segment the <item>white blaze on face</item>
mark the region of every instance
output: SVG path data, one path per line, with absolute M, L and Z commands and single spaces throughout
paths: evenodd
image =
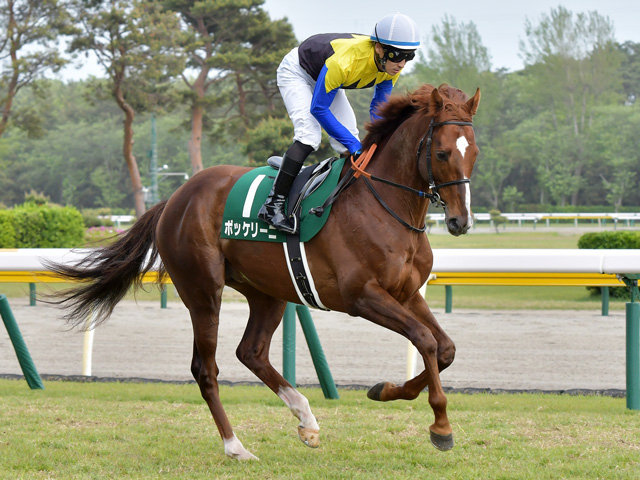
M 473 218 L 471 212 L 471 203 L 470 184 L 466 182 L 465 187 L 465 204 L 468 214 L 468 218 L 467 223 L 469 227 L 473 226 Z
M 473 221 L 471 214 L 470 184 L 466 182 L 465 187 L 465 204 L 468 214 L 468 225 L 472 227 Z M 464 158 L 466 150 L 469 144 L 465 136 L 461 136 L 456 140 L 456 145 L 462 156 Z
M 462 136 L 457 139 L 456 144 L 456 145 L 462 156 L 464 158 L 466 150 L 469 145 L 468 141 L 467 141 L 466 137 Z

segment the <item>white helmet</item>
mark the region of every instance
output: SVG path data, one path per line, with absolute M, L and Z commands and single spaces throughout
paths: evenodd
M 409 17 L 403 14 L 397 13 L 386 16 L 376 24 L 370 38 L 372 40 L 382 44 L 405 50 L 416 50 L 420 45 L 420 37 L 416 23 Z

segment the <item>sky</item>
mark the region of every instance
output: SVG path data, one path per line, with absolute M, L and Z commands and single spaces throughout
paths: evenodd
M 501 0 L 488 1 L 470 0 L 435 1 L 431 0 L 397 0 L 393 1 L 367 0 L 266 0 L 263 7 L 273 19 L 288 18 L 299 41 L 317 33 L 341 32 L 370 34 L 376 22 L 388 14 L 399 12 L 412 17 L 418 25 L 423 41 L 430 34 L 434 25 L 440 26 L 446 14 L 454 18 L 458 24 L 473 22 L 476 26 L 483 44 L 489 51 L 492 61 L 492 71 L 504 67 L 511 71 L 520 70 L 524 65 L 519 56 L 519 41 L 525 39 L 524 27 L 527 17 L 535 26 L 544 14 L 548 14 L 560 5 L 575 14 L 595 11 L 613 21 L 616 39 L 620 43 L 626 41 L 640 42 L 640 2 L 636 0 L 571 0 L 557 1 L 537 0 L 533 1 Z

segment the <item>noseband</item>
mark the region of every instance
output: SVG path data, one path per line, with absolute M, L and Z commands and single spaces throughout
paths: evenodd
M 432 204 L 438 207 L 446 207 L 445 203 L 441 198 L 438 190 L 448 186 L 466 183 L 470 183 L 470 179 L 464 178 L 443 183 L 436 185 L 433 174 L 431 148 L 432 144 L 433 128 L 445 125 L 472 126 L 472 122 L 454 121 L 436 122 L 431 118 L 428 131 L 422 139 L 419 144 L 416 157 L 418 169 L 420 172 L 420 158 L 423 146 L 426 145 L 426 166 L 430 193 L 425 193 L 424 196 L 429 199 Z

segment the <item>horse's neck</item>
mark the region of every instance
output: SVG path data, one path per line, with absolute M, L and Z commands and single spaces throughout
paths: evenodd
M 428 190 L 428 185 L 418 171 L 418 164 L 416 159 L 418 139 L 413 135 L 398 135 L 390 139 L 398 138 L 396 142 L 390 141 L 385 144 L 383 149 L 379 151 L 379 157 L 372 164 L 371 173 L 382 178 L 418 191 L 424 191 Z M 396 187 L 389 187 L 384 190 L 389 193 L 384 196 L 384 200 L 393 205 L 392 207 L 404 218 L 416 227 L 421 227 L 424 223 L 428 206 L 428 200 L 419 196 L 415 193 Z

